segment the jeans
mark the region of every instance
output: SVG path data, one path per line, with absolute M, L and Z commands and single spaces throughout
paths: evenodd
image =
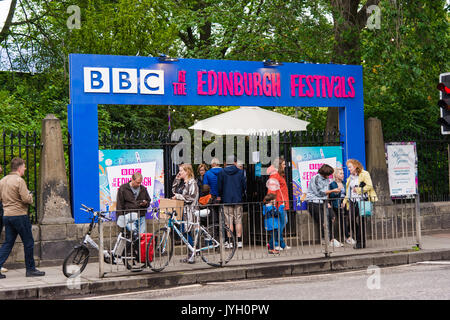
M 191 234 L 191 230 L 190 232 L 185 231 L 185 224 L 182 224 L 180 230 L 185 238 L 186 238 L 191 246 L 195 245 L 194 244 L 194 240 Z
M 269 245 L 269 249 L 272 250 L 276 247 L 278 246 L 279 229 L 274 229 L 270 231 L 267 232 L 270 234 Z
M 279 246 L 284 249 L 286 246 L 283 236 L 283 232 L 286 226 L 287 220 L 287 214 L 284 210 L 283 213 L 279 215 L 278 220 L 279 218 L 279 228 L 277 237 L 275 237 L 275 247 L 277 247 Z
M 2 202 L 0 202 L 0 236 L 1 238 L 1 234 L 3 229 L 3 212 L 4 214 Z
M 130 223 L 127 223 L 126 226 L 127 230 L 131 232 L 136 230 L 139 233 L 146 233 L 146 218 L 147 217 L 143 216 L 141 217 L 135 221 L 134 221 L 132 226 L 130 229 Z
M 320 226 L 320 234 L 322 239 L 326 238 L 325 237 L 324 232 L 324 212 L 323 214 L 325 203 L 320 203 L 308 202 L 308 210 L 311 215 L 316 223 Z M 328 232 L 329 240 L 333 239 L 332 238 L 332 234 L 333 224 L 334 213 L 331 208 L 326 208 L 327 217 L 328 221 Z
M 0 250 L 0 268 L 2 267 L 9 256 L 13 248 L 17 235 L 20 235 L 24 247 L 25 263 L 27 271 L 35 271 L 34 248 L 34 241 L 32 233 L 32 229 L 30 221 L 28 215 L 23 215 L 19 216 L 3 216 L 3 222 L 5 226 L 5 241 Z

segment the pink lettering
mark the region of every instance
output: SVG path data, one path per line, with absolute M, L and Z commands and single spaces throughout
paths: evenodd
M 309 75 L 306 78 L 306 83 L 309 89 L 306 93 L 307 96 L 309 97 L 313 97 L 314 95 L 314 90 L 312 86 L 311 81 L 314 81 L 313 76 Z
M 244 92 L 243 81 L 243 77 L 240 72 L 235 72 L 234 75 L 234 94 L 237 96 L 241 96 Z
M 216 94 L 217 90 L 217 75 L 215 71 L 208 71 L 208 95 L 212 95 Z
M 281 97 L 281 84 L 280 75 L 278 72 L 277 74 L 273 74 L 271 75 L 272 91 L 272 95 L 275 96 Z
M 306 95 L 303 91 L 304 86 L 303 79 L 307 77 L 304 75 L 300 75 L 299 78 L 299 96 L 302 97 L 306 97 Z
M 321 93 L 320 86 L 320 81 L 322 77 L 323 76 L 318 75 L 314 75 L 313 77 L 316 82 L 316 93 L 317 97 L 320 97 Z
M 253 79 L 252 73 L 248 73 L 244 72 L 244 86 L 245 94 L 248 95 L 252 95 L 253 91 L 253 87 L 252 83 L 253 83 L 252 79 Z
M 268 73 L 264 73 L 263 76 L 263 89 L 264 95 L 269 96 L 271 96 L 272 95 L 270 81 L 270 74 Z
M 298 85 L 295 80 L 296 80 L 297 77 L 298 79 L 298 75 L 291 75 L 291 96 L 296 96 L 296 92 L 295 88 L 299 86 Z
M 349 77 L 347 80 L 348 86 L 349 84 L 350 92 L 348 93 L 348 97 L 353 98 L 355 97 L 355 91 L 353 85 L 355 82 L 355 81 L 354 77 Z
M 219 91 L 219 95 L 223 95 L 222 80 L 222 73 L 224 72 L 218 72 L 218 77 Z
M 202 80 L 203 74 L 206 74 L 206 71 L 198 71 L 197 74 L 198 78 L 198 82 L 197 93 L 200 95 L 207 95 L 207 92 L 203 91 L 203 85 L 207 82 Z
M 230 72 L 229 75 L 229 79 L 225 72 L 223 72 L 223 86 L 224 90 L 223 95 L 227 96 L 229 90 L 230 95 L 233 95 L 233 72 Z
M 261 75 L 258 73 L 253 73 L 254 89 L 254 96 L 260 95 L 261 97 L 263 91 L 261 85 Z M 259 95 L 258 92 L 258 87 L 259 89 Z

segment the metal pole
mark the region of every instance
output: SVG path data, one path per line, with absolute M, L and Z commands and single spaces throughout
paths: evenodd
M 329 243 L 330 242 L 328 230 L 329 230 L 328 219 L 328 200 L 326 200 L 323 203 L 323 207 L 324 217 L 323 219 L 324 227 L 325 251 L 325 257 L 329 257 L 330 256 Z
M 98 216 L 99 237 L 99 278 L 103 278 L 104 274 L 104 259 L 103 255 L 104 245 L 103 239 L 104 235 L 103 230 L 103 225 L 102 220 L 100 216 Z
M 421 228 L 421 224 L 420 205 L 420 195 L 418 194 L 416 194 L 415 204 L 416 218 L 416 233 L 417 247 L 422 250 Z
M 219 215 L 219 234 L 220 250 L 220 254 L 221 266 L 225 265 L 224 264 L 225 259 L 224 256 L 224 241 L 223 236 L 225 231 L 225 227 L 224 229 L 223 226 L 224 221 L 222 220 L 223 206 L 224 205 L 219 205 L 218 209 Z

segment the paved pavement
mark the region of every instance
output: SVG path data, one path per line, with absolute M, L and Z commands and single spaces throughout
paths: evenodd
M 410 250 L 399 251 L 393 250 L 383 251 L 370 249 L 364 250 L 348 250 L 336 251 L 327 259 L 320 252 L 302 256 L 292 255 L 278 256 L 263 260 L 258 257 L 254 259 L 239 259 L 239 250 L 236 260 L 228 266 L 221 268 L 213 268 L 201 262 L 191 265 L 176 264 L 159 273 L 153 272 L 149 269 L 139 272 L 134 272 L 114 270 L 103 277 L 99 276 L 98 263 L 90 263 L 80 277 L 73 279 L 68 279 L 63 275 L 61 266 L 38 268 L 46 272 L 46 276 L 34 278 L 25 278 L 25 269 L 10 270 L 5 274 L 6 278 L 0 280 L 0 299 L 60 299 L 83 295 L 90 295 L 163 288 L 216 281 L 241 280 L 305 275 L 336 271 L 364 269 L 373 265 L 381 267 L 408 264 L 424 261 L 441 260 L 450 260 L 450 233 L 443 233 L 422 236 L 423 250 L 418 251 Z

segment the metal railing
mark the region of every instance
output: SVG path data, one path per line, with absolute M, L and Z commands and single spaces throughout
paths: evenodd
M 36 132 L 31 133 L 27 132 L 6 132 L 4 129 L 2 132 L 0 146 L 0 164 L 3 170 L 2 177 L 10 173 L 10 163 L 13 158 L 18 157 L 23 158 L 27 169 L 23 178 L 25 179 L 28 189 L 34 193 L 33 204 L 29 206 L 29 215 L 32 223 L 36 223 L 38 218 L 37 215 L 37 208 L 36 206 L 38 197 L 37 193 L 38 175 L 38 171 L 41 147 L 40 146 L 40 139 Z
M 315 204 L 308 203 L 309 210 L 292 210 L 294 203 L 289 204 L 291 210 L 280 211 L 274 216 L 269 214 L 263 203 L 251 203 L 233 204 L 242 206 L 242 234 L 238 234 L 240 229 L 239 221 L 231 228 L 228 205 L 208 205 L 192 209 L 193 223 L 188 233 L 179 225 L 175 223 L 180 232 L 173 232 L 174 224 L 169 221 L 170 217 L 164 214 L 161 210 L 153 209 L 146 213 L 145 226 L 130 220 L 136 227 L 135 235 L 125 228 L 118 227 L 118 222 L 104 222 L 99 224 L 100 243 L 103 247 L 100 254 L 100 275 L 134 271 L 176 271 L 203 268 L 209 265 L 219 267 L 256 263 L 278 260 L 305 259 L 372 252 L 419 249 L 421 244 L 421 234 L 419 205 L 417 196 L 412 198 L 382 199 L 373 204 L 370 216 L 361 216 L 356 203 L 351 203 L 348 210 L 340 206 L 341 199 L 335 199 L 339 204 L 333 210 L 333 203 L 328 200 Z M 177 220 L 186 219 L 187 213 L 186 208 L 164 208 L 165 213 L 177 212 Z M 190 254 L 186 244 L 189 235 L 192 240 L 191 245 L 198 249 L 195 255 Z M 170 235 L 165 238 L 161 230 L 166 230 L 172 228 Z M 122 215 L 115 212 L 110 212 L 113 220 Z M 170 247 L 170 251 L 161 249 L 163 242 Z M 233 230 L 234 240 L 229 237 L 230 229 Z M 275 224 L 277 228 L 271 228 L 268 220 Z M 191 256 L 193 263 L 188 263 Z

